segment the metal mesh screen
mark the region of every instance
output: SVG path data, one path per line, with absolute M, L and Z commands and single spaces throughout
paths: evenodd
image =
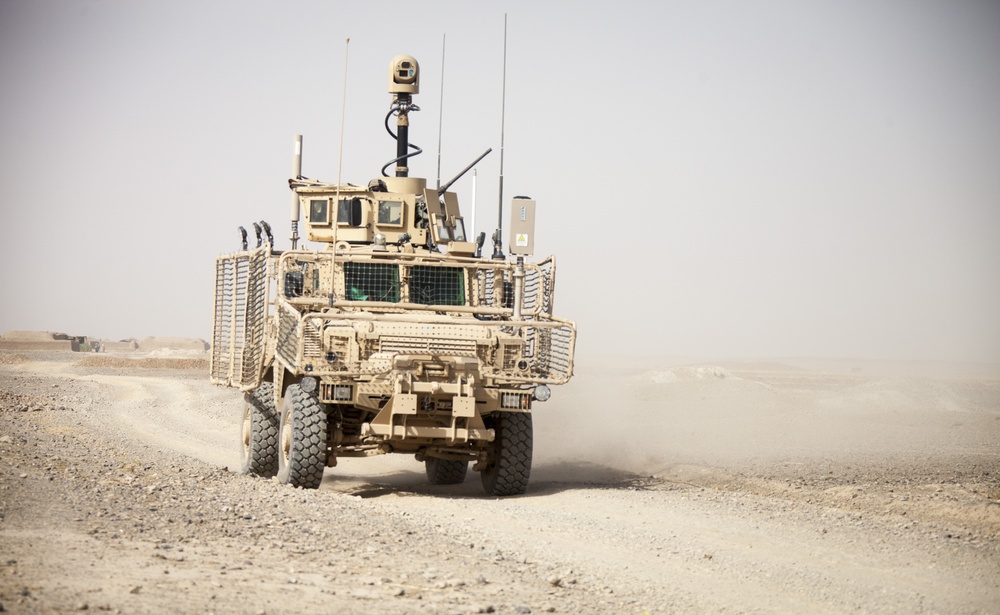
M 441 267 L 413 266 L 410 271 L 409 289 L 411 302 L 426 305 L 465 305 L 466 301 L 464 269 L 459 267 Z
M 371 263 L 365 262 L 346 262 L 344 266 L 345 298 L 350 301 L 373 301 L 399 303 L 400 299 L 399 267 L 394 264 Z

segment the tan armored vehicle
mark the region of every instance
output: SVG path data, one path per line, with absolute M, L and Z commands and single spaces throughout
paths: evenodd
M 290 250 L 277 251 L 267 223 L 256 224 L 257 248 L 248 248 L 244 230 L 242 251 L 217 258 L 211 373 L 212 382 L 241 389 L 246 399 L 242 428 L 242 471 L 305 488 L 319 487 L 325 467 L 336 466 L 338 458 L 405 452 L 424 462 L 430 483 L 448 484 L 464 482 L 470 461 L 480 474 L 486 494 L 500 496 L 524 493 L 528 483 L 532 456 L 532 407 L 550 396 L 549 385 L 566 383 L 572 375 L 576 325 L 552 314 L 556 268 L 554 259 L 525 262 L 533 247 L 534 202 L 521 196 L 512 200 L 510 257 L 504 257 L 497 232 L 492 257 L 480 256 L 484 234 L 469 242 L 455 192 L 427 187 L 427 180 L 409 177 L 408 120 L 419 85 L 419 64 L 410 56 L 397 56 L 390 64 L 389 92 L 394 95 L 385 126 L 397 141 L 397 156 L 384 166 L 382 176 L 364 185 L 316 182 L 301 176 L 301 137 L 296 137 Z M 298 224 L 303 217 L 309 240 L 323 245 L 320 249 L 299 249 Z M 397 116 L 395 135 L 389 127 L 390 117 Z M 385 174 L 395 164 L 395 177 Z

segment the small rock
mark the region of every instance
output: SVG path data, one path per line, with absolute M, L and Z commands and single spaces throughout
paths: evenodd
M 515 607 L 515 612 L 519 614 L 526 615 L 530 614 L 532 612 L 530 608 L 526 606 L 517 606 L 519 607 Z
M 26 479 L 28 476 L 28 474 L 24 473 L 22 473 L 18 476 L 22 479 Z
M 141 590 L 142 586 L 140 585 L 136 585 L 131 588 L 129 592 L 131 594 L 138 594 Z
M 563 581 L 560 577 L 556 576 L 550 576 L 547 580 L 549 584 L 554 587 L 560 587 L 563 585 Z
M 76 606 L 76 610 L 85 611 L 89 609 L 89 605 L 86 603 L 78 603 Z

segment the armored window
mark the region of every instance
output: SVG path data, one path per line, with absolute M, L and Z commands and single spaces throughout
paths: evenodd
M 368 301 L 391 302 L 396 303 L 400 301 L 399 270 L 397 265 L 376 263 L 354 262 L 349 262 L 344 265 L 345 298 L 350 301 Z
M 328 201 L 325 199 L 310 199 L 309 218 L 310 223 L 322 223 L 324 224 L 329 222 L 328 211 Z
M 454 241 L 450 230 L 444 218 L 435 215 L 433 218 L 437 233 L 437 242 L 444 243 Z
M 466 301 L 465 293 L 464 272 L 463 268 L 447 267 L 412 266 L 410 274 L 410 302 L 427 305 L 465 305 Z
M 464 242 L 466 241 L 466 236 L 465 231 L 464 220 L 461 218 L 456 218 L 454 228 L 454 237 L 455 241 Z
M 402 202 L 398 201 L 383 201 L 378 203 L 378 224 L 383 225 L 389 225 L 398 226 L 402 225 Z

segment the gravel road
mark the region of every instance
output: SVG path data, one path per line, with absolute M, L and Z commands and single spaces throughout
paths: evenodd
M 601 369 L 581 363 L 576 379 L 536 411 L 536 461 L 529 492 L 521 498 L 483 498 L 477 475 L 456 486 L 426 485 L 422 464 L 403 456 L 345 460 L 327 472 L 320 490 L 306 491 L 236 474 L 240 393 L 211 385 L 197 361 L 82 360 L 77 353 L 0 354 L 0 612 L 231 613 L 1000 613 L 1000 378 L 988 374 L 937 376 L 752 363 Z

